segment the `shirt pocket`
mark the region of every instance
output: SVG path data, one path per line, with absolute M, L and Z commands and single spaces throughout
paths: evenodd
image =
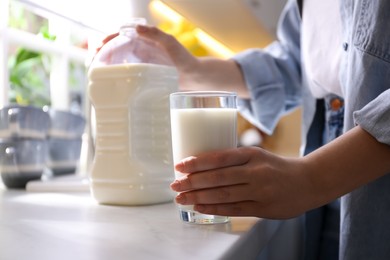
M 390 1 L 386 0 L 362 0 L 358 2 L 356 11 L 357 17 L 357 23 L 354 34 L 354 45 L 359 49 L 369 54 L 388 62 L 390 62 L 390 18 L 389 14 L 390 10 Z

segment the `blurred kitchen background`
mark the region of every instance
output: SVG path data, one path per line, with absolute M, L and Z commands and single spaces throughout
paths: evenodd
M 82 113 L 88 117 L 89 104 L 86 94 L 88 65 L 96 48 L 106 35 L 117 31 L 120 25 L 133 17 L 145 17 L 149 23 L 173 35 L 195 56 L 214 56 L 222 58 L 228 58 L 236 53 L 249 48 L 262 48 L 275 39 L 275 32 L 278 18 L 286 0 L 109 0 L 94 1 L 90 0 L 0 0 L 0 107 L 13 103 L 40 106 L 48 105 L 54 108 Z M 298 156 L 300 137 L 300 109 L 283 118 L 272 136 L 265 136 L 241 117 L 239 122 L 240 145 L 257 145 L 279 154 L 289 156 Z

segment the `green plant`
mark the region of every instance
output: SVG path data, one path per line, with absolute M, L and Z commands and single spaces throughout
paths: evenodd
M 41 107 L 46 105 L 50 105 L 50 97 L 49 84 L 50 68 L 51 64 L 49 56 L 45 54 L 23 48 L 19 48 L 14 56 L 11 56 L 9 60 L 9 70 L 10 74 L 9 78 L 10 82 L 10 102 L 25 105 L 32 105 Z M 39 35 L 49 40 L 55 40 L 55 36 L 49 34 L 47 27 L 43 26 L 40 30 Z

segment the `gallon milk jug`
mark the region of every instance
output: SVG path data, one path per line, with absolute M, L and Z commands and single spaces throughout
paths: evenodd
M 95 56 L 89 71 L 89 83 L 88 90 L 90 99 L 95 111 L 96 121 L 95 155 L 91 173 L 91 191 L 94 198 L 101 204 L 132 205 L 142 205 L 166 202 L 173 200 L 174 194 L 169 187 L 174 178 L 170 129 L 169 106 L 169 94 L 176 91 L 178 87 L 178 76 L 175 68 L 166 53 L 156 45 L 138 36 L 135 30 L 137 23 L 146 23 L 144 19 L 137 19 L 122 26 L 118 36 L 107 43 Z

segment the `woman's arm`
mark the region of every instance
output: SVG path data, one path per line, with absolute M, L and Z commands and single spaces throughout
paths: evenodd
M 364 130 L 358 126 L 327 145 L 302 158 L 284 158 L 269 153 L 259 148 L 252 147 L 234 149 L 198 155 L 186 159 L 175 166 L 177 170 L 188 175 L 172 183 L 171 188 L 179 193 L 175 200 L 181 204 L 196 204 L 195 209 L 203 213 L 210 214 L 234 216 L 253 216 L 269 218 L 290 218 L 322 205 L 339 197 L 390 172 L 390 146 L 379 142 Z

